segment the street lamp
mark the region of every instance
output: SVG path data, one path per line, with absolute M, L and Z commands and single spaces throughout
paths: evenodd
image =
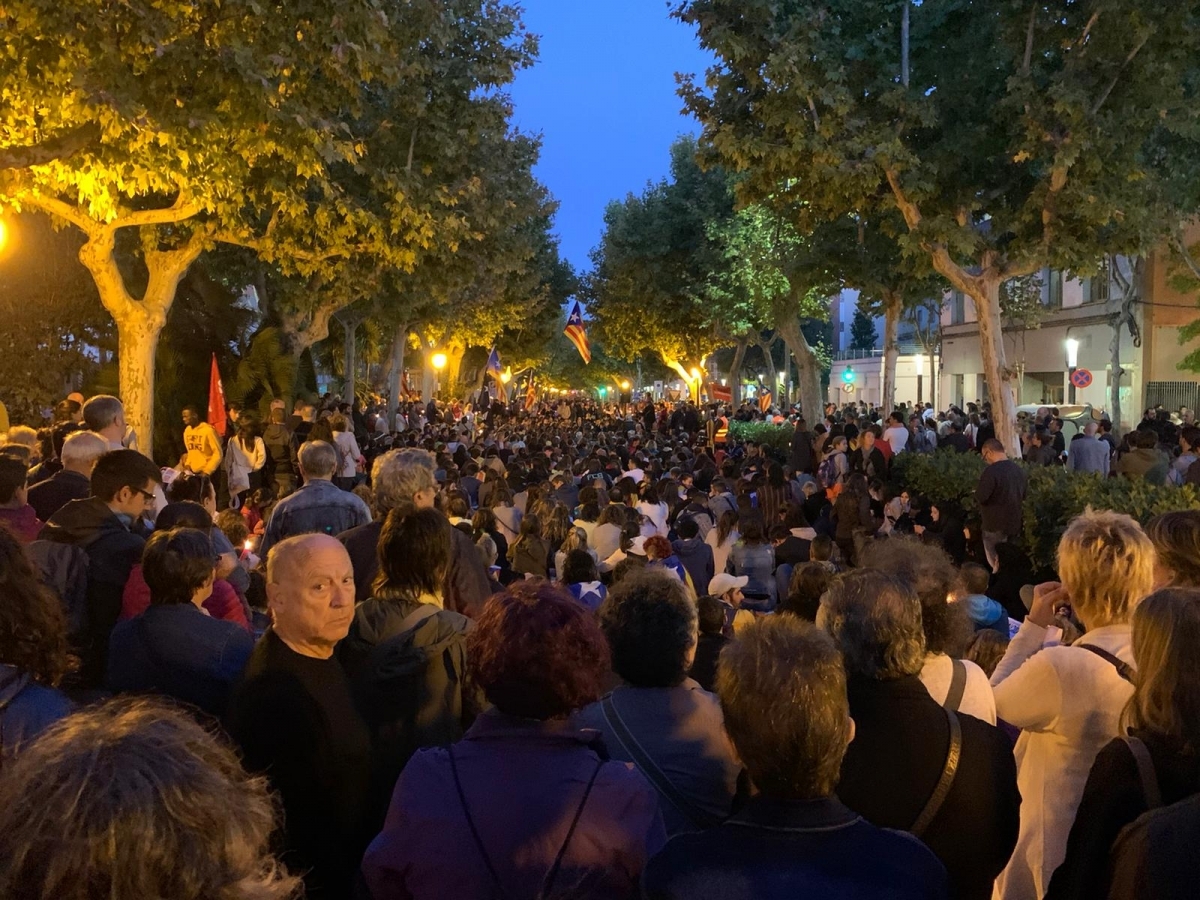
M 630 382 L 627 380 L 623 380 L 620 384 L 621 390 L 626 392 L 630 390 Z
M 1076 388 L 1073 377 L 1077 369 L 1078 357 L 1078 352 L 1080 343 L 1077 339 L 1068 337 L 1065 342 L 1067 354 L 1068 376 L 1068 402 L 1072 404 L 1076 403 Z
M 8 235 L 7 224 L 0 218 L 0 250 L 3 250 L 7 243 Z
M 440 396 L 440 374 L 447 364 L 447 357 L 445 353 L 438 352 L 432 355 L 431 359 L 431 363 L 437 374 L 435 385 L 435 396 Z
M 500 379 L 503 384 L 507 384 L 511 381 L 512 377 L 511 370 L 507 369 L 500 375 Z

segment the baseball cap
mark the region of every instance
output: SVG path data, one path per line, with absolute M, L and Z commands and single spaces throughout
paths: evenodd
M 735 576 L 725 573 L 721 573 L 714 576 L 710 581 L 708 587 L 708 594 L 713 596 L 720 597 L 732 589 L 737 588 L 744 588 L 748 583 L 748 576 Z

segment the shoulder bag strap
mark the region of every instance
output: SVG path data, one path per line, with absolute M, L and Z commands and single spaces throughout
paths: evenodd
M 947 709 L 955 712 L 959 710 L 964 695 L 967 677 L 967 669 L 962 660 L 954 659 L 952 663 L 952 677 L 948 693 L 943 706 Z
M 486 850 L 470 812 L 463 789 L 457 768 L 453 744 L 447 746 L 451 770 L 460 804 L 476 847 L 491 877 L 497 896 L 501 898 L 507 897 L 502 883 Z
M 705 829 L 717 824 L 717 820 L 712 816 L 697 808 L 681 794 L 638 742 L 624 722 L 616 708 L 611 693 L 602 700 L 602 711 L 606 721 L 626 752 L 642 772 L 651 782 L 662 797 L 666 799 L 682 814 L 698 828 Z
M 584 792 L 563 842 L 560 847 L 552 865 L 543 880 L 542 886 L 537 895 L 538 900 L 552 896 L 552 890 L 560 869 L 563 858 L 569 846 L 577 826 L 599 774 L 604 761 L 599 759 L 587 784 Z
M 1162 797 L 1157 775 L 1153 760 L 1145 743 L 1137 737 L 1128 735 L 1121 738 L 1125 743 L 1134 757 L 1148 810 L 1157 809 L 1163 805 Z
M 916 837 L 921 838 L 933 821 L 946 799 L 954 782 L 961 757 L 962 745 L 962 736 L 961 727 L 957 714 L 949 709 L 944 709 L 950 728 L 950 744 L 941 776 L 930 798 L 909 831 Z
M 398 627 L 396 634 L 402 634 L 414 628 L 426 619 L 431 618 L 439 612 L 439 608 L 432 604 L 426 603 L 420 603 L 417 608 L 402 620 Z
M 1097 646 L 1083 643 L 1077 643 L 1073 646 L 1089 651 L 1108 662 L 1114 667 L 1121 678 L 1133 684 L 1135 671 L 1133 667 L 1113 654 Z

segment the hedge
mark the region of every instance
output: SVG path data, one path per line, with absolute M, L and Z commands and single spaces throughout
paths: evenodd
M 790 450 L 791 440 L 794 433 L 794 425 L 776 425 L 762 421 L 746 422 L 730 419 L 729 424 L 729 434 L 732 438 L 742 441 L 752 441 L 779 452 L 785 457 Z
M 1200 508 L 1200 495 L 1194 487 L 1159 486 L 1122 477 L 1102 478 L 1097 474 L 1072 473 L 1058 467 L 1028 467 L 1023 464 L 1029 477 L 1024 509 L 1023 546 L 1035 568 L 1052 570 L 1055 564 L 1057 545 L 1069 522 L 1089 507 L 1126 513 L 1143 524 L 1156 515 L 1169 511 Z M 931 455 L 904 453 L 893 461 L 892 478 L 897 485 L 936 502 L 956 504 L 969 514 L 978 510 L 973 493 L 986 464 L 978 454 L 943 450 Z

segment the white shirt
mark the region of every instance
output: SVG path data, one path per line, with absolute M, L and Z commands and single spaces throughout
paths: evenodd
M 665 502 L 660 502 L 653 504 L 644 501 L 637 504 L 638 512 L 649 519 L 655 530 L 653 533 L 666 537 L 670 534 L 667 521 L 669 513 L 669 508 Z
M 961 660 L 967 671 L 965 687 L 958 711 L 996 725 L 996 709 L 993 691 L 986 674 L 977 664 L 968 660 Z M 954 663 L 945 653 L 927 656 L 924 666 L 919 676 L 930 695 L 939 705 L 944 705 L 952 680 Z
M 714 526 L 705 538 L 705 543 L 712 547 L 714 559 L 714 574 L 719 574 L 726 571 L 729 555 L 733 545 L 741 536 L 736 528 L 731 530 L 724 544 L 718 543 L 718 529 Z
M 894 425 L 884 430 L 883 435 L 883 440 L 887 441 L 892 450 L 893 454 L 897 454 L 905 450 L 910 434 L 905 426 Z
M 1121 733 L 1120 716 L 1134 689 L 1107 660 L 1078 646 L 1059 646 L 1060 630 L 1043 628 L 1026 619 L 1014 637 L 991 679 L 999 718 L 1023 730 L 1015 748 L 1019 789 L 1022 799 L 1018 842 L 1008 865 L 996 881 L 993 900 L 1025 900 L 1044 896 L 1052 874 L 1065 858 L 1066 845 L 1089 772 L 1100 749 Z M 1130 626 L 1114 625 L 1090 630 L 1080 641 L 1103 649 L 1133 666 Z

